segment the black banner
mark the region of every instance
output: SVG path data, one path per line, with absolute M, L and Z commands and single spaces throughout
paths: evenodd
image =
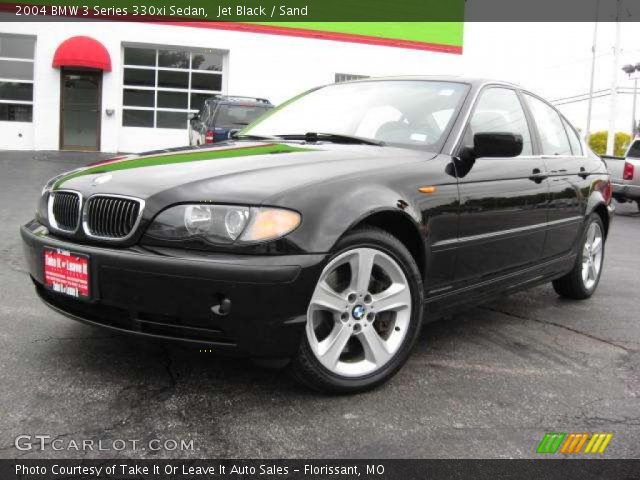
M 122 480 L 192 480 L 233 479 L 296 480 L 345 479 L 382 480 L 397 479 L 406 480 L 503 479 L 567 479 L 578 478 L 582 480 L 597 479 L 636 480 L 640 471 L 640 460 L 399 460 L 316 460 L 155 460 L 137 460 L 119 459 L 97 460 L 0 460 L 0 480 L 80 480 L 99 479 Z

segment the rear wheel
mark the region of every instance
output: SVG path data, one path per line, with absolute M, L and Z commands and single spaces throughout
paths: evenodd
M 305 335 L 298 354 L 292 363 L 293 373 L 299 380 L 317 390 L 336 393 L 352 393 L 369 389 L 389 379 L 404 364 L 421 326 L 423 293 L 420 274 L 413 258 L 401 242 L 381 229 L 369 228 L 355 231 L 343 239 L 320 276 L 308 308 Z
M 599 215 L 594 213 L 590 216 L 581 241 L 581 247 L 578 252 L 575 267 L 565 276 L 553 281 L 553 286 L 556 292 L 561 295 L 569 298 L 578 299 L 585 299 L 590 297 L 595 291 L 599 282 L 604 261 L 604 246 L 605 240 L 603 223 Z

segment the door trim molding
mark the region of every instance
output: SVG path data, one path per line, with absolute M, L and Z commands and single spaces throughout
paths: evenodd
M 575 261 L 576 253 L 568 253 L 570 254 L 555 258 L 540 264 L 528 267 L 503 275 L 487 279 L 487 280 L 469 284 L 453 290 L 449 290 L 445 293 L 441 293 L 444 289 L 442 288 L 426 292 L 427 296 L 424 301 L 424 305 L 429 304 L 459 293 L 471 291 L 487 286 L 505 281 L 511 278 L 523 277 L 530 273 L 544 270 L 558 263 Z M 520 282 L 505 289 L 507 291 L 520 287 L 521 285 L 533 282 L 548 276 L 544 274 L 529 278 L 525 278 Z
M 507 236 L 515 235 L 535 230 L 549 229 L 550 228 L 567 223 L 576 223 L 583 220 L 583 216 L 575 216 L 542 223 L 492 232 L 469 236 L 443 240 L 433 243 L 431 247 L 447 247 L 458 244 L 479 241 Z

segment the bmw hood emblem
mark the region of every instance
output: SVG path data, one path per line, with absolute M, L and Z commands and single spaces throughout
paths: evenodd
M 112 179 L 112 175 L 110 174 L 105 174 L 96 177 L 93 179 L 92 184 L 93 186 L 100 185 L 106 183 Z

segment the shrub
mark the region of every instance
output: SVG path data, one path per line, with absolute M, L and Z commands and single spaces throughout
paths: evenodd
M 589 135 L 588 143 L 593 152 L 599 155 L 604 155 L 606 151 L 608 136 L 608 131 L 599 131 Z M 631 141 L 631 137 L 629 134 L 622 132 L 618 132 L 615 134 L 614 149 L 614 156 L 624 156 Z

